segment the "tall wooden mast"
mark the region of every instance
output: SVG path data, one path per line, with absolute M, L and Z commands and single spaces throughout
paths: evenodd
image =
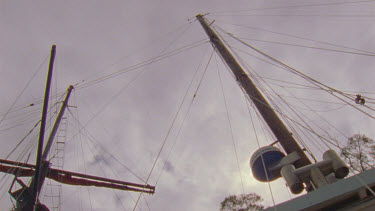
M 227 64 L 235 76 L 237 80 L 242 87 L 246 92 L 256 107 L 283 148 L 285 152 L 289 154 L 293 152 L 297 152 L 300 158 L 300 159 L 296 161 L 295 166 L 297 168 L 311 164 L 311 162 L 288 130 L 287 128 L 266 100 L 243 69 L 235 59 L 230 52 L 225 46 L 218 36 L 210 26 L 204 18 L 203 15 L 200 14 L 196 16 L 202 26 L 210 39 L 211 43 Z

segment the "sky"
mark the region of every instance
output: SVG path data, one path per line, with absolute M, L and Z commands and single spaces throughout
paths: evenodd
M 146 183 L 157 186 L 155 194 L 141 196 L 135 210 L 219 210 L 221 201 L 228 195 L 254 192 L 262 196 L 267 207 L 296 197 L 288 192 L 282 179 L 269 184 L 256 181 L 251 174 L 249 160 L 254 151 L 275 141 L 244 95 L 230 72 L 213 49 L 195 15 L 202 13 L 232 48 L 236 56 L 268 99 L 274 101 L 278 115 L 291 117 L 283 119 L 296 129 L 292 131 L 295 137 L 300 136 L 306 147 L 319 161 L 325 150 L 336 147 L 320 138 L 325 138 L 335 144 L 344 145 L 347 138 L 359 132 L 375 139 L 373 128 L 375 113 L 372 109 L 375 90 L 373 85 L 375 48 L 374 1 L 285 1 L 220 1 L 206 0 L 175 1 L 167 0 L 113 1 L 4 1 L 0 1 L 0 87 L 0 158 L 5 158 L 34 126 L 40 118 L 50 49 L 54 43 L 57 49 L 51 92 L 50 109 L 48 120 L 50 129 L 62 95 L 70 84 L 75 86 L 69 105 L 66 123 L 59 133 L 66 142 L 64 150 L 64 169 L 137 183 Z M 61 210 L 133 210 L 140 193 L 90 187 L 80 187 L 63 185 L 61 195 Z M 320 82 L 350 95 L 352 99 L 341 97 L 343 101 L 289 71 L 230 37 L 234 36 Z M 38 125 L 8 159 L 35 163 L 35 146 L 39 129 Z M 13 207 L 7 192 L 13 177 L 0 173 L 0 207 L 8 211 Z M 50 195 L 56 195 L 58 190 L 53 187 L 54 182 L 46 181 L 40 201 L 54 207 Z M 358 105 L 353 100 L 358 93 L 366 98 L 366 107 Z M 55 157 L 52 163 L 61 162 Z M 301 127 L 295 122 L 312 128 Z M 51 154 L 56 154 L 54 145 Z

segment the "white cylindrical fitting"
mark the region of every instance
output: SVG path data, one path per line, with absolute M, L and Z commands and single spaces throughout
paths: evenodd
M 341 179 L 345 178 L 348 174 L 349 173 L 349 169 L 345 162 L 344 162 L 334 150 L 327 150 L 323 155 L 323 160 L 332 160 L 332 165 L 334 172 L 336 178 Z
M 304 188 L 303 184 L 301 181 L 294 172 L 295 171 L 295 167 L 294 166 L 289 164 L 282 167 L 280 172 L 283 177 L 288 185 L 290 189 L 293 194 L 298 194 L 302 192 Z
M 311 179 L 315 186 L 318 188 L 322 187 L 328 184 L 328 183 L 325 177 L 321 171 L 320 172 L 319 168 L 314 167 L 310 169 L 310 173 Z

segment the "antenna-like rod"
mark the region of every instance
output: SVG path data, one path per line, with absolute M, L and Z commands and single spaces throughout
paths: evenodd
M 296 161 L 295 166 L 297 168 L 310 164 L 311 162 L 286 127 L 266 100 L 257 88 L 243 69 L 235 59 L 230 52 L 225 46 L 218 36 L 206 21 L 202 15 L 198 14 L 196 17 L 199 21 L 202 26 L 210 39 L 211 42 L 223 59 L 227 64 L 235 76 L 237 80 L 242 87 L 246 92 L 256 107 L 283 148 L 285 152 L 289 154 L 293 152 L 297 152 L 300 158 L 300 159 Z

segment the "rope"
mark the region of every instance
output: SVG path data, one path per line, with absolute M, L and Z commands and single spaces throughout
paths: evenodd
M 123 74 L 128 73 L 142 67 L 149 65 L 153 63 L 164 59 L 180 53 L 185 51 L 196 47 L 208 42 L 207 39 L 203 39 L 198 41 L 181 47 L 175 50 L 166 53 L 162 53 L 162 54 L 158 56 L 142 62 L 136 64 L 129 67 L 124 68 L 112 73 L 82 84 L 75 88 L 78 90 L 104 81 L 120 75 Z M 162 52 L 165 51 L 164 49 Z
M 169 152 L 168 153 L 166 161 L 165 161 L 162 169 L 166 168 L 165 167 L 165 166 L 169 160 L 171 153 L 180 135 L 186 119 L 189 113 L 195 99 L 204 77 L 207 71 L 207 69 L 206 67 L 200 79 L 200 80 L 196 89 L 189 105 L 188 106 L 187 111 L 184 117 L 183 118 L 182 122 L 176 136 L 176 138 Z M 192 84 L 195 78 L 202 63 L 203 60 L 203 56 L 202 59 L 197 68 L 188 87 L 188 90 L 190 90 Z M 156 187 L 161 177 L 163 171 L 161 171 L 156 181 L 155 185 Z
M 153 164 L 149 174 L 146 180 L 145 185 L 146 185 L 149 179 L 156 164 L 156 163 L 158 160 L 162 151 L 172 129 L 175 122 L 184 102 L 187 95 L 187 93 L 185 93 L 185 94 L 178 109 L 176 114 L 175 115 L 171 125 L 169 128 L 165 138 L 161 146 L 157 156 Z M 139 200 L 142 195 L 142 191 L 139 195 L 139 196 L 133 209 L 133 211 L 135 210 L 138 204 Z M 206 68 L 207 69 L 212 57 L 213 53 L 214 52 L 212 52 L 208 62 Z
M 24 92 L 28 86 L 37 74 L 41 69 L 41 68 L 43 65 L 47 60 L 48 56 L 46 56 L 46 58 L 44 60 L 39 66 L 36 71 L 28 82 L 22 90 L 18 95 L 14 101 L 11 106 L 3 116 L 4 117 L 0 120 L 0 124 L 1 124 L 7 115 L 11 110 L 15 104 L 16 104 L 18 100 Z
M 112 154 L 108 152 L 108 150 L 96 140 L 94 136 L 83 126 L 81 124 L 78 120 L 70 110 L 68 108 L 69 114 L 70 112 L 73 117 L 73 118 L 82 129 L 80 129 L 87 133 L 86 137 L 94 144 L 98 146 L 103 152 L 108 154 L 113 159 L 119 163 L 122 166 L 126 169 L 136 177 L 142 181 L 142 182 L 146 182 L 141 177 L 136 174 L 128 167 L 124 164 Z M 55 156 L 56 156 L 58 152 L 56 152 L 56 153 L 51 159 Z
M 367 51 L 351 47 L 345 46 L 340 45 L 327 42 L 314 39 L 307 38 L 290 34 L 288 34 L 280 32 L 272 31 L 270 30 L 257 27 L 253 27 L 244 25 L 236 24 L 232 24 L 230 25 L 239 26 L 256 30 L 267 32 L 274 34 L 281 35 L 289 37 L 296 38 L 302 40 L 312 41 L 313 42 L 327 45 L 331 46 L 338 47 L 346 49 L 354 50 L 360 52 L 371 54 L 375 54 L 374 52 Z
M 352 100 L 351 98 L 346 95 L 342 92 L 326 85 L 314 79 L 295 69 L 283 63 L 272 57 L 257 49 L 245 42 L 239 39 L 233 35 L 229 33 L 228 33 L 230 36 L 243 44 L 247 46 L 266 57 L 279 64 L 286 68 L 286 69 L 299 76 L 305 79 L 311 83 L 321 88 L 325 91 L 342 101 L 351 106 L 357 110 L 372 118 L 373 119 L 375 119 L 375 117 L 359 108 L 348 102 L 333 93 L 337 93 L 343 96 Z M 364 106 L 369 109 L 373 110 L 375 110 L 367 106 Z M 322 88 L 321 86 L 322 86 L 328 89 L 328 90 Z
M 239 162 L 238 155 L 236 147 L 235 139 L 234 138 L 232 125 L 230 119 L 229 111 L 228 110 L 227 101 L 225 96 L 224 89 L 220 73 L 218 64 L 216 61 L 217 66 L 217 71 L 221 87 L 221 89 L 223 97 L 225 107 L 226 111 L 227 120 L 228 120 L 231 137 L 235 154 L 237 163 L 237 165 L 239 172 L 240 179 L 242 187 L 242 191 L 244 195 L 244 192 L 245 194 L 243 181 L 242 177 L 241 170 Z M 215 59 L 216 60 L 216 56 Z
M 273 204 L 274 207 L 276 205 L 274 197 L 271 186 L 270 187 L 269 176 L 267 170 L 265 166 L 263 155 L 261 153 L 261 158 L 264 172 L 265 172 L 268 183 L 268 187 L 270 192 Z M 259 150 L 261 148 L 260 145 L 260 144 L 256 130 L 252 115 L 249 107 L 249 101 L 246 100 L 247 104 L 248 112 L 250 117 L 251 123 L 251 124 L 253 127 L 254 132 L 256 139 L 258 147 Z M 246 95 L 244 93 L 244 95 L 246 99 Z
M 320 50 L 331 51 L 335 52 L 351 54 L 365 56 L 371 56 L 371 57 L 375 56 L 375 54 L 371 53 L 372 54 L 366 53 L 362 53 L 350 51 L 346 51 L 342 50 L 333 49 L 318 47 L 309 46 L 294 44 L 290 43 L 286 43 L 273 41 L 262 40 L 256 39 L 242 38 L 238 38 L 244 40 L 248 40 L 262 42 L 276 44 L 290 46 L 296 47 L 300 47 L 304 48 Z
M 216 14 L 220 13 L 233 12 L 235 13 L 245 11 L 250 11 L 269 10 L 281 9 L 292 8 L 296 8 L 311 7 L 330 6 L 337 5 L 350 4 L 365 3 L 374 2 L 375 0 L 364 0 L 362 1 L 352 1 L 342 2 L 332 3 L 316 4 L 298 5 L 285 6 L 269 7 L 259 8 L 240 10 L 224 11 L 214 12 L 210 12 L 210 14 Z

